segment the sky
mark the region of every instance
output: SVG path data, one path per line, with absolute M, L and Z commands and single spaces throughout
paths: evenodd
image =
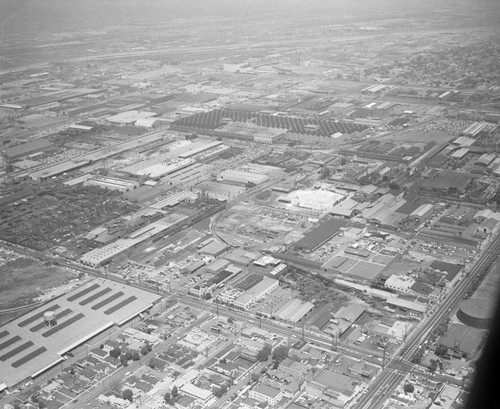
M 430 19 L 440 15 L 455 15 L 462 18 L 470 17 L 471 22 L 478 20 L 475 24 L 494 24 L 499 21 L 500 1 L 494 0 L 0 0 L 0 20 L 1 30 L 12 35 L 34 36 L 41 33 L 54 32 L 69 30 L 98 29 L 104 27 L 144 24 L 163 24 L 167 22 L 182 19 L 188 24 L 202 18 L 223 18 L 250 21 L 254 19 L 261 21 L 268 19 L 271 21 L 277 18 L 299 21 L 318 15 L 326 21 L 331 20 L 332 23 L 346 21 L 366 21 L 410 16 Z

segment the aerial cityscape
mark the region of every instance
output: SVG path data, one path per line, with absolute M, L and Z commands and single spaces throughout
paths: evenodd
M 493 322 L 500 285 L 500 5 L 495 0 L 275 0 L 81 0 L 1 0 L 0 15 L 0 409 L 64 408 L 140 409 L 466 409 Z

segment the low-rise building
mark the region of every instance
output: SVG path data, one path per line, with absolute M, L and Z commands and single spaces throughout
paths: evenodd
M 287 374 L 297 377 L 305 377 L 309 369 L 309 365 L 297 361 L 287 357 L 281 362 L 279 366 L 279 370 Z
M 217 178 L 218 181 L 232 182 L 234 183 L 247 184 L 251 183 L 257 185 L 261 184 L 269 180 L 268 175 L 235 170 L 225 170 L 220 173 Z
M 234 301 L 234 305 L 239 308 L 246 310 L 250 308 L 256 302 L 276 289 L 279 285 L 279 281 L 268 277 L 264 277 L 261 281 L 245 292 L 236 299 Z
M 476 354 L 484 341 L 485 335 L 485 331 L 466 326 L 462 324 L 451 324 L 446 334 L 440 337 L 437 344 L 448 349 L 447 350 L 448 354 L 456 358 L 462 358 L 469 359 Z
M 266 402 L 270 405 L 276 405 L 280 401 L 283 396 L 280 390 L 264 384 L 260 383 L 251 390 L 249 395 L 251 399 L 252 398 L 262 402 Z
M 399 275 L 393 274 L 385 281 L 384 287 L 398 292 L 407 293 L 414 293 L 411 289 L 415 283 L 414 279 L 408 276 L 404 275 Z

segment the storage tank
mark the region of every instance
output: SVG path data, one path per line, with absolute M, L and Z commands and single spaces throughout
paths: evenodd
M 50 327 L 54 326 L 57 324 L 56 319 L 55 312 L 51 311 L 48 311 L 44 313 L 44 320 L 45 326 Z

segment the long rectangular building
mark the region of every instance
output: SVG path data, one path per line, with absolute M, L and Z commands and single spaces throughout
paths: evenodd
M 268 277 L 264 277 L 261 281 L 248 290 L 237 298 L 234 302 L 235 306 L 246 310 L 254 304 L 254 303 L 273 291 L 279 286 L 279 281 Z
M 96 267 L 104 264 L 121 253 L 173 227 L 187 218 L 187 216 L 175 213 L 164 217 L 164 218 L 150 224 L 132 233 L 126 238 L 120 239 L 114 242 L 100 248 L 94 249 L 84 254 L 80 259 L 81 263 L 89 266 Z
M 220 181 L 231 182 L 245 184 L 252 183 L 258 185 L 263 183 L 269 180 L 269 177 L 267 175 L 243 171 L 233 170 L 225 170 L 220 173 L 217 178 Z
M 120 326 L 150 308 L 161 299 L 160 295 L 106 279 L 98 278 L 76 288 L 70 292 L 46 303 L 3 326 L 0 337 L 0 383 L 12 387 L 31 377 L 35 378 L 64 360 L 63 355 L 104 331 L 114 326 Z

